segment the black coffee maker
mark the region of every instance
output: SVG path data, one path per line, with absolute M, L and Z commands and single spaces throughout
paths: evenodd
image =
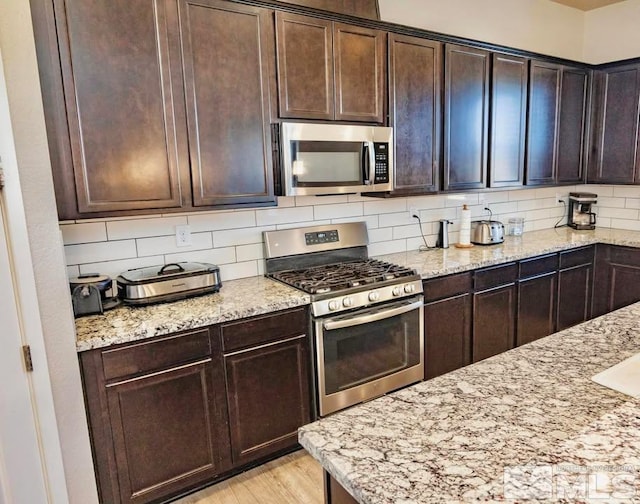
M 597 194 L 582 192 L 572 192 L 569 194 L 568 219 L 568 225 L 573 228 L 579 230 L 590 230 L 595 229 L 596 219 L 596 215 L 592 210 L 592 205 L 597 203 Z

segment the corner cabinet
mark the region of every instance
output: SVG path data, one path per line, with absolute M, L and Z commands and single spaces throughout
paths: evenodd
M 436 192 L 439 188 L 441 121 L 442 43 L 425 39 L 394 34 L 389 34 L 389 96 L 390 124 L 394 129 L 395 176 L 394 193 L 421 193 Z
M 531 60 L 530 72 L 529 105 L 526 172 L 526 185 L 552 185 L 560 183 L 581 183 L 584 177 L 584 165 L 585 135 L 587 115 L 587 103 L 589 71 L 542 61 Z
M 447 44 L 445 48 L 444 123 L 444 166 L 443 189 L 449 191 L 484 188 L 487 184 L 489 100 L 490 66 L 490 52 L 469 47 Z
M 60 219 L 72 219 L 178 210 L 202 206 L 275 204 L 270 135 L 270 95 L 275 89 L 271 59 L 274 52 L 272 11 L 219 0 L 196 2 L 169 0 L 53 0 L 51 13 L 38 14 L 50 20 L 46 27 L 37 23 L 36 35 L 47 126 Z M 239 141 L 237 132 L 242 130 L 245 141 Z M 58 40 L 54 49 L 48 40 Z M 243 42 L 237 43 L 239 33 Z
M 385 89 L 386 85 L 385 52 L 386 32 L 312 17 L 281 12 L 276 12 L 277 53 L 277 68 L 279 87 L 279 113 L 282 118 L 314 119 L 382 123 L 385 117 Z
M 237 472 L 249 463 L 274 457 L 297 447 L 297 428 L 311 421 L 310 364 L 307 313 L 305 307 L 264 316 L 81 353 L 80 360 L 94 458 L 101 503 L 146 503 L 164 501 Z

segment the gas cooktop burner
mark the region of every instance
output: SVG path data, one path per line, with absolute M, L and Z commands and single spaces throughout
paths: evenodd
M 343 291 L 351 288 L 376 284 L 387 281 L 417 275 L 414 270 L 394 264 L 372 259 L 317 266 L 309 268 L 276 272 L 270 275 L 275 279 L 311 294 L 320 294 Z

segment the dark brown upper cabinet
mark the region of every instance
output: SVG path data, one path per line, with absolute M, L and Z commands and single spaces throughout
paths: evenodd
M 389 34 L 389 96 L 390 124 L 394 129 L 394 153 L 395 173 L 394 190 L 398 192 L 436 192 L 439 188 L 439 177 L 441 110 L 442 44 L 425 39 L 394 34 Z
M 523 185 L 525 152 L 528 72 L 528 60 L 524 58 L 494 53 L 492 59 L 491 120 L 489 172 L 489 187 L 519 186 Z
M 274 44 L 272 11 L 216 0 L 193 3 L 183 0 L 117 0 L 106 2 L 96 0 L 53 0 L 49 25 L 36 30 L 47 123 L 59 217 L 69 219 L 181 210 L 204 206 L 208 207 L 275 204 L 270 133 L 271 93 L 275 93 Z M 57 38 L 55 51 L 48 43 Z
M 640 111 L 640 65 L 627 65 L 596 72 L 594 76 L 594 128 L 588 182 L 623 183 L 637 183 L 639 179 L 639 166 L 637 153 L 638 145 L 638 123 Z
M 281 0 L 285 2 L 338 13 L 359 17 L 380 20 L 378 0 Z
M 301 15 L 276 12 L 277 51 L 277 67 L 279 87 L 279 110 L 281 118 L 316 119 L 382 123 L 384 119 L 385 75 L 385 32 Z
M 179 0 L 181 29 L 193 195 L 193 203 L 196 207 L 218 205 L 274 202 L 272 156 L 270 136 L 270 94 L 275 87 L 270 78 L 274 51 L 273 14 L 269 10 L 218 0 Z
M 526 185 L 549 185 L 559 183 L 581 182 L 583 178 L 584 142 L 588 84 L 588 71 L 547 62 L 532 60 L 530 71 L 529 107 L 528 124 L 526 175 Z
M 449 191 L 483 188 L 487 185 L 488 141 L 490 61 L 490 52 L 463 46 L 447 44 L 445 48 L 444 126 L 444 168 L 443 189 Z
M 162 0 L 143 1 L 117 0 L 106 2 L 98 0 L 55 0 L 54 4 L 66 113 L 66 124 L 58 123 L 60 151 L 66 159 L 53 164 L 60 218 L 89 217 L 91 213 L 115 211 L 181 207 L 188 196 L 181 193 L 180 171 L 188 168 L 188 162 L 180 64 L 177 10 Z M 51 115 L 59 118 L 65 115 L 59 113 Z

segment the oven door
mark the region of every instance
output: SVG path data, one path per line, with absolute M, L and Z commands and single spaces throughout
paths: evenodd
M 420 381 L 424 378 L 423 348 L 424 343 L 423 296 L 419 296 L 389 304 L 384 304 L 336 317 L 316 320 L 315 325 L 319 402 L 319 415 L 323 416 L 333 412 L 378 396 L 406 385 Z

